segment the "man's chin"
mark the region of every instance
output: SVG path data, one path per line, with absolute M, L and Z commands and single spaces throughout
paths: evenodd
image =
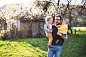
M 59 23 L 56 23 L 57 26 Z
M 60 25 L 60 23 L 56 23 L 56 25 Z

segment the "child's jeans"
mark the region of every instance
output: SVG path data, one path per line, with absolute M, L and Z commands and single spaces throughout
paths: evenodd
M 48 48 L 48 53 L 47 57 L 53 57 L 54 54 L 56 55 L 54 57 L 59 57 L 62 49 L 62 46 L 54 46 L 52 45 L 53 50 L 52 50 Z

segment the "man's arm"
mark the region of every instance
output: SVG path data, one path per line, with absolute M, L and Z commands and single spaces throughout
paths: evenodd
M 58 35 L 64 39 L 67 40 L 68 39 L 66 34 L 66 37 L 63 37 L 61 33 L 57 32 L 57 36 Z

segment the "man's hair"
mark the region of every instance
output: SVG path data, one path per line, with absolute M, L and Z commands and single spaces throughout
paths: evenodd
M 51 20 L 49 19 L 54 19 L 50 16 L 48 16 L 45 18 L 45 22 L 47 23 Z
M 60 17 L 60 20 L 63 20 L 61 15 L 57 15 L 54 17 Z

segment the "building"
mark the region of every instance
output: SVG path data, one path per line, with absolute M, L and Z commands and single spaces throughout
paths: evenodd
M 2 29 L 7 30 L 7 35 L 9 38 L 13 38 L 17 37 L 22 38 L 39 37 L 43 37 L 45 36 L 44 27 L 45 22 L 43 18 L 46 17 L 43 15 L 47 15 L 45 16 L 49 15 L 53 15 L 55 16 L 57 12 L 56 11 L 55 6 L 57 5 L 50 5 L 48 8 L 47 12 L 44 13 L 42 6 L 43 6 L 43 3 L 38 6 L 34 6 L 34 3 L 30 3 L 32 4 L 8 4 L 4 6 L 6 7 L 2 7 L 2 9 L 0 11 L 0 18 L 1 16 L 0 21 L 0 29 L 2 30 L 4 30 Z M 69 7 L 70 10 L 67 9 L 65 15 L 66 18 L 69 18 L 69 11 L 71 11 L 71 23 L 73 24 L 77 24 L 77 25 L 79 24 L 75 21 L 79 20 L 75 17 L 80 17 L 81 19 L 81 15 L 86 16 L 86 12 L 85 9 L 86 7 L 83 6 L 71 5 Z M 68 5 L 61 4 L 60 7 L 60 12 L 63 13 L 65 9 L 67 6 Z M 86 22 L 84 22 L 84 21 L 86 17 L 82 17 L 84 18 L 79 22 L 85 23 L 83 24 L 86 24 Z M 77 11 L 78 15 L 76 13 Z

